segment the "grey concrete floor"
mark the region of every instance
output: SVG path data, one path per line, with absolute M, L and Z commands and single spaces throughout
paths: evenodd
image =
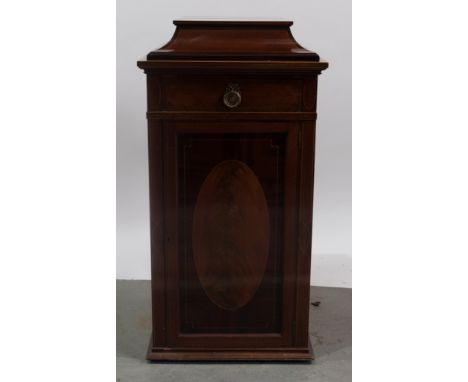
M 352 327 L 351 310 L 352 290 L 340 288 L 311 287 L 311 301 L 320 301 L 320 307 L 310 306 L 310 335 L 316 358 L 312 363 L 270 363 L 266 362 L 246 363 L 237 362 L 223 363 L 216 362 L 206 363 L 149 363 L 144 359 L 151 330 L 150 281 L 137 281 L 117 280 L 117 381 L 126 382 L 144 382 L 148 381 L 175 382 L 209 382 L 213 381 L 228 382 L 240 381 L 257 382 L 300 382 L 304 381 L 325 382 L 338 382 L 351 381 L 351 331 Z

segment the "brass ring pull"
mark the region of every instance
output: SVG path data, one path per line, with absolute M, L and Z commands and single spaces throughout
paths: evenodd
M 231 83 L 227 86 L 223 99 L 225 105 L 230 108 L 234 108 L 238 106 L 241 102 L 242 99 L 239 86 L 240 85 Z

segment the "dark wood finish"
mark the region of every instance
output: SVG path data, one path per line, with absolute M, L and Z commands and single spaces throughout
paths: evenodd
M 216 112 L 191 112 L 179 111 L 175 112 L 169 111 L 156 111 L 154 112 L 147 112 L 147 119 L 164 120 L 223 120 L 227 119 L 233 121 L 233 120 L 240 121 L 262 120 L 265 121 L 309 121 L 316 121 L 316 112 L 246 112 L 238 113 Z
M 300 74 L 314 73 L 318 75 L 320 72 L 328 67 L 328 63 L 324 62 L 300 61 L 291 61 L 283 60 L 279 61 L 269 60 L 262 61 L 254 60 L 250 61 L 228 60 L 171 60 L 155 60 L 139 61 L 138 66 L 148 72 L 157 69 L 161 72 L 172 73 L 197 73 L 212 74 L 217 73 L 219 74 L 234 71 L 239 74 L 252 74 L 259 75 L 267 73 L 283 73 L 289 74 L 293 73 Z
M 225 310 L 237 310 L 250 302 L 263 279 L 269 254 L 270 230 L 268 207 L 263 188 L 252 169 L 243 162 L 231 159 L 221 161 L 213 168 L 205 179 L 198 194 L 193 213 L 192 230 L 192 250 L 197 276 L 205 292 L 213 303 Z M 219 144 L 216 139 L 213 144 Z
M 303 82 L 300 78 L 295 79 L 285 76 L 266 77 L 260 76 L 251 77 L 231 75 L 209 76 L 179 75 L 166 75 L 161 78 L 161 91 L 164 95 L 162 102 L 162 109 L 169 111 L 183 110 L 188 111 L 225 111 L 229 110 L 223 102 L 223 97 L 227 82 L 238 84 L 242 97 L 241 103 L 234 110 L 238 112 L 245 111 L 298 111 L 301 107 Z M 197 93 L 197 97 L 192 96 Z
M 169 288 L 167 308 L 174 313 L 169 323 L 168 342 L 170 346 L 198 346 L 201 342 L 210 347 L 256 347 L 260 340 L 263 346 L 286 346 L 290 341 L 293 312 L 294 288 L 291 283 L 281 284 L 288 269 L 294 269 L 294 249 L 284 243 L 295 240 L 290 227 L 283 224 L 283 218 L 296 221 L 297 197 L 295 191 L 285 189 L 288 183 L 296 183 L 297 173 L 297 122 L 248 121 L 243 123 L 227 121 L 164 121 L 166 137 L 163 143 L 168 164 L 165 182 L 167 192 L 166 207 L 172 212 L 166 230 L 169 237 L 177 237 L 167 254 L 168 266 L 174 276 L 167 282 L 174 286 Z M 194 263 L 192 244 L 193 217 L 197 199 L 203 183 L 217 164 L 227 160 L 238 160 L 249 166 L 259 178 L 267 199 L 272 233 L 270 243 L 269 260 L 263 281 L 250 303 L 240 309 L 232 311 L 220 308 L 209 299 L 200 282 Z
M 293 22 L 243 21 L 205 21 L 177 20 L 173 22 L 177 27 L 174 35 L 168 43 L 158 50 L 151 52 L 147 55 L 147 60 L 156 60 L 165 58 L 192 59 L 208 58 L 212 60 L 237 59 L 242 60 L 263 59 L 276 60 L 281 59 L 319 61 L 319 57 L 316 53 L 306 50 L 295 41 L 289 28 Z
M 283 348 L 279 347 L 271 348 L 258 348 L 254 351 L 245 349 L 237 349 L 233 348 L 226 350 L 222 350 L 214 348 L 204 348 L 196 351 L 192 348 L 184 348 L 180 347 L 176 349 L 171 349 L 154 347 L 151 336 L 148 346 L 147 353 L 147 359 L 150 361 L 243 361 L 291 361 L 310 361 L 314 359 L 314 354 L 309 340 L 309 346 L 304 348 L 298 347 L 293 347 Z
M 148 360 L 311 360 L 313 356 L 308 337 L 309 291 L 317 80 L 318 74 L 329 65 L 319 61 L 318 55 L 299 46 L 290 33 L 290 21 L 188 21 L 174 21 L 177 28 L 172 40 L 162 48 L 148 54 L 147 60 L 137 62 L 147 75 L 149 163 L 150 181 L 153 329 L 147 356 Z M 227 104 L 225 93 L 239 91 L 240 103 Z
M 236 19 L 232 20 L 222 19 L 223 20 L 217 19 L 184 19 L 174 20 L 173 24 L 177 26 L 198 26 L 200 25 L 206 27 L 210 26 L 217 27 L 233 26 L 246 27 L 289 27 L 293 25 L 292 21 L 277 19 L 279 20 L 273 20 L 249 19 L 243 18 L 245 19 Z

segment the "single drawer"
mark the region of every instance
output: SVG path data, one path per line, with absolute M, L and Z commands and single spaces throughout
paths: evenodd
M 254 78 L 229 76 L 217 76 L 203 77 L 166 75 L 161 78 L 161 110 L 174 111 L 240 111 L 301 111 L 303 81 L 299 79 L 280 77 L 272 77 L 264 78 L 258 76 Z

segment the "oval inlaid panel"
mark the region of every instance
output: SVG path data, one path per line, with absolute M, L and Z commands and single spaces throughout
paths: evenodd
M 211 301 L 223 309 L 234 310 L 246 305 L 252 298 L 262 281 L 268 259 L 270 228 L 267 202 L 262 187 L 253 171 L 245 163 L 234 160 L 227 160 L 221 162 L 211 170 L 201 187 L 195 207 L 192 234 L 193 253 L 195 265 L 200 282 Z

